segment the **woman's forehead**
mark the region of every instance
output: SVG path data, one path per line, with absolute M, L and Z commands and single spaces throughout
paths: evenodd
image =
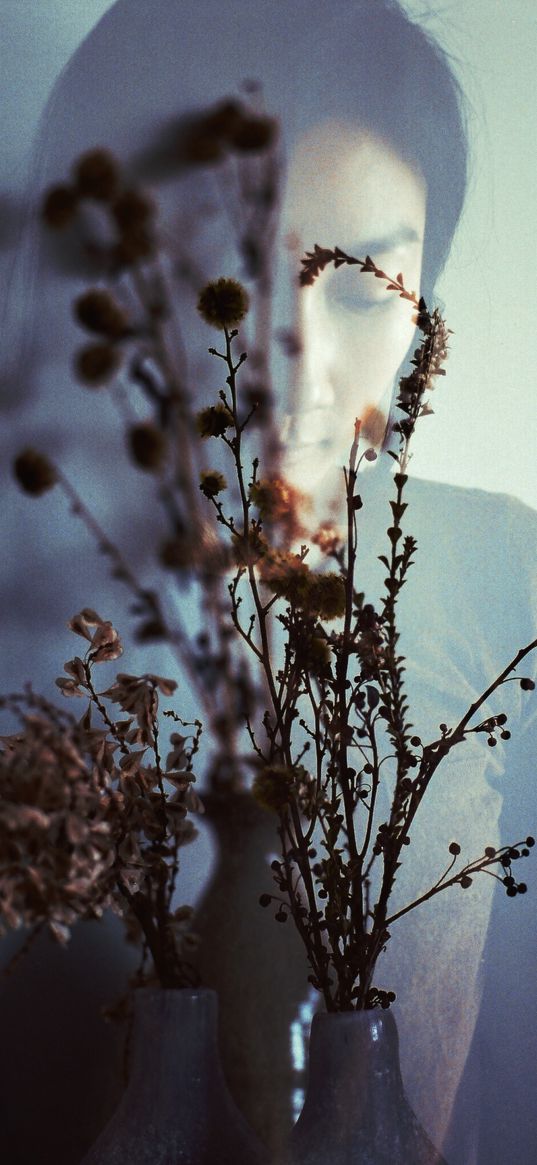
M 289 152 L 282 202 L 282 221 L 284 231 L 300 239 L 308 246 L 314 243 L 360 248 L 379 253 L 422 243 L 425 224 L 426 186 L 420 174 L 400 157 L 387 142 L 371 133 L 340 122 L 329 121 L 311 129 L 300 138 Z

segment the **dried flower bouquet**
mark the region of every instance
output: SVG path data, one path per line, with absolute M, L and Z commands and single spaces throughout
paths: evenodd
M 310 982 L 323 996 L 327 1011 L 388 1007 L 396 995 L 375 985 L 376 966 L 399 918 L 450 887 L 469 888 L 475 875 L 488 873 L 504 884 L 508 897 L 526 892 L 526 884 L 514 877 L 513 862 L 527 856 L 534 843 L 532 836 L 501 847 L 487 846 L 470 861 L 461 862 L 458 841 L 450 842 L 446 866 L 425 893 L 395 910 L 391 899 L 401 863 L 412 862 L 411 829 L 433 777 L 450 752 L 473 733 L 485 733 L 490 746 L 510 736 L 504 713 L 479 719 L 484 704 L 515 672 L 537 641 L 522 648 L 455 725 L 440 724 L 439 735 L 425 744 L 414 732 L 405 689 L 405 659 L 399 647 L 397 603 L 417 549 L 416 539 L 404 531 L 409 447 L 417 421 L 431 411 L 429 395 L 436 377 L 443 375 L 449 333 L 437 309 L 433 312 L 404 287 L 402 274 L 391 280 L 369 257 L 364 260 L 317 246 L 303 261 L 302 282 L 312 283 L 329 263 L 357 266 L 361 272 L 385 281 L 388 292 L 409 301 L 422 341 L 412 360 L 412 371 L 400 381 L 398 396 L 398 451 L 386 451 L 395 462 L 387 553 L 380 557 L 387 574 L 378 611 L 358 592 L 360 511 L 359 472 L 361 461 L 377 459 L 373 448 L 360 449 L 361 421 L 357 420 L 345 480 L 347 528 L 346 539 L 324 530 L 318 540 L 327 560 L 321 569 L 310 569 L 306 544 L 296 553 L 278 542 L 278 518 L 283 508 L 288 518 L 289 490 L 282 481 L 259 478 L 259 461 L 254 459 L 250 478 L 245 477 L 243 436 L 250 418 L 240 399 L 239 374 L 247 353 L 234 354 L 237 326 L 248 307 L 235 280 L 220 280 L 203 291 L 198 307 L 206 322 L 225 332 L 225 350 L 209 349 L 226 367 L 226 388 L 220 390 L 218 402 L 200 414 L 201 431 L 227 445 L 240 493 L 241 510 L 237 517 L 225 505 L 226 478 L 219 472 L 205 472 L 199 485 L 229 536 L 238 567 L 229 587 L 233 625 L 264 674 L 271 702 L 260 727 L 248 719 L 247 726 L 258 770 L 253 783 L 254 796 L 277 815 L 281 854 L 272 864 L 277 892 L 261 895 L 261 906 L 275 905 L 279 923 L 291 917 L 304 943 L 311 969 Z M 273 620 L 284 629 L 280 652 L 271 650 Z M 378 812 L 381 785 L 390 789 L 389 814 Z M 522 690 L 536 686 L 529 677 L 517 677 Z M 329 558 L 338 569 L 325 570 Z
M 14 468 L 22 488 L 37 497 L 58 483 L 110 562 L 113 574 L 131 592 L 139 642 L 167 641 L 188 673 L 216 748 L 212 787 L 242 788 L 244 765 L 254 766 L 253 792 L 260 802 L 278 813 L 281 854 L 274 867 L 277 894 L 261 898 L 264 906 L 276 901 L 278 922 L 291 916 L 306 946 L 313 982 L 330 1010 L 390 1005 L 393 993 L 374 986 L 375 967 L 399 917 L 451 885 L 469 888 L 473 875 L 485 872 L 501 880 L 511 898 L 526 888 L 512 873 L 513 861 L 529 852 L 533 838 L 485 850 L 472 861 L 460 864 L 458 842 L 452 841 L 446 867 L 423 896 L 394 911 L 391 896 L 401 860 L 412 861 L 411 828 L 435 772 L 454 747 L 474 732 L 485 733 L 490 744 L 509 735 L 504 713 L 479 720 L 481 707 L 514 673 L 535 642 L 522 649 L 455 726 L 440 725 L 440 736 L 424 744 L 414 733 L 405 691 L 404 660 L 398 645 L 397 602 L 417 549 L 414 537 L 404 531 L 409 445 L 417 420 L 431 410 L 427 395 L 446 355 L 448 333 L 442 318 L 405 288 L 401 275 L 392 280 L 371 261 L 317 246 L 303 261 L 302 283 L 312 283 L 328 265 L 357 267 L 364 278 L 377 278 L 408 302 L 423 340 L 399 389 L 398 452 L 386 451 L 396 462 L 385 566 L 385 589 L 377 611 L 359 590 L 360 463 L 378 455 L 362 441 L 367 427 L 357 422 L 345 479 L 346 537 L 325 526 L 314 538 L 326 561 L 321 569 L 310 569 L 306 547 L 290 549 L 301 535 L 300 496 L 274 468 L 277 443 L 266 354 L 279 163 L 275 122 L 240 102 L 223 102 L 183 127 L 172 164 L 201 171 L 223 162 L 236 193 L 239 253 L 253 286 L 248 295 L 238 281 L 220 278 L 207 285 L 198 300 L 202 316 L 225 334 L 225 351 L 211 350 L 226 364 L 226 389 L 196 416 L 174 297 L 176 285 L 165 262 L 155 205 L 106 150 L 93 150 L 76 160 L 71 181 L 48 191 L 42 212 L 49 228 L 66 232 L 66 247 L 99 282 L 74 300 L 75 319 L 91 338 L 74 356 L 75 377 L 88 389 L 119 385 L 129 459 L 153 480 L 170 530 L 157 552 L 158 566 L 172 573 L 180 588 L 198 587 L 203 595 L 204 627 L 182 619 L 180 602 L 170 616 L 160 585 L 145 585 L 100 525 L 64 472 L 39 450 L 23 450 Z M 175 861 L 163 832 L 167 799 L 160 786 L 156 720 L 144 741 L 154 755 L 144 792 L 161 816 L 144 851 L 163 879 L 165 908 L 156 927 L 167 933 Z M 227 510 L 221 498 L 227 484 L 220 464 L 201 473 L 200 489 L 213 506 L 213 521 L 196 488 L 202 443 L 212 437 L 225 446 L 236 468 Z M 156 899 L 144 904 L 135 889 L 137 916 L 161 979 L 177 982 L 178 962 L 160 972 L 162 950 L 150 940 L 141 916 L 155 921 Z M 244 377 L 245 354 L 234 357 L 235 328 L 247 316 L 254 319 L 254 343 L 248 346 L 253 375 Z M 199 295 L 200 276 L 185 259 L 178 264 L 182 286 Z M 123 753 L 116 780 L 133 761 L 127 735 L 119 733 L 108 744 Z M 254 457 L 251 477 L 244 476 L 245 442 L 255 429 L 261 457 Z M 90 682 L 79 662 L 64 685 L 66 695 Z M 391 771 L 391 812 L 379 820 L 380 791 Z M 231 637 L 224 586 L 230 572 L 231 619 L 236 638 Z M 44 718 L 72 732 L 71 722 L 49 710 Z M 110 879 L 95 893 L 94 908 L 106 903 Z M 262 692 L 268 705 L 260 732 L 256 717 Z M 107 221 L 105 231 L 92 229 L 94 209 Z M 141 677 L 142 688 L 156 695 L 156 677 Z M 127 699 L 121 684 L 107 698 Z M 292 331 L 281 339 L 293 353 Z M 133 840 L 141 821 L 131 819 Z
M 198 981 L 192 958 L 197 939 L 190 931 L 191 907 L 174 904 L 180 849 L 197 836 L 191 815 L 202 807 L 193 789 L 192 761 L 199 744 L 200 724 L 193 725 L 193 736 L 172 731 L 166 762 L 161 757 L 161 731 L 158 718 L 159 696 L 173 696 L 177 682 L 150 674 L 139 676 L 120 673 L 106 691 L 96 691 L 94 667 L 119 658 L 123 649 L 116 629 L 92 610 L 86 608 L 70 621 L 71 630 L 88 642 L 86 653 L 65 663 L 65 675 L 56 681 L 64 696 L 88 699 L 88 706 L 80 720 L 27 688 L 25 692 L 1 698 L 0 706 L 20 720 L 20 730 L 0 738 L 0 926 L 30 928 L 30 941 L 45 926 L 62 945 L 68 941 L 72 924 L 81 919 L 98 919 L 108 907 L 124 920 L 128 939 L 142 946 L 142 962 L 135 978 L 138 985 L 155 977 L 162 987 L 182 987 Z M 146 975 L 147 956 L 153 963 Z M 179 721 L 174 711 L 163 713 Z

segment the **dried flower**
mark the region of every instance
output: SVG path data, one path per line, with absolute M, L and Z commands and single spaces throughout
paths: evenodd
M 233 426 L 233 419 L 228 408 L 222 403 L 202 409 L 197 415 L 196 420 L 197 431 L 202 438 L 222 436 L 229 427 Z
M 159 472 L 167 455 L 167 441 L 164 433 L 151 422 L 142 422 L 131 427 L 128 434 L 129 448 L 133 459 L 140 468 L 149 472 Z
M 109 382 L 119 369 L 122 361 L 122 354 L 117 348 L 110 344 L 101 343 L 89 345 L 79 350 L 76 354 L 74 363 L 75 373 L 78 379 L 85 385 L 89 387 L 99 387 Z
M 109 292 L 103 289 L 90 289 L 77 298 L 74 303 L 74 309 L 75 317 L 79 323 L 89 331 L 105 336 L 111 339 L 120 339 L 125 335 L 128 329 L 128 317 Z
M 311 503 L 306 494 L 284 479 L 279 477 L 274 477 L 270 479 L 262 479 L 251 484 L 249 492 L 250 499 L 262 518 L 266 518 L 281 534 L 286 545 L 294 542 L 306 533 L 300 516 L 311 508 Z
M 79 194 L 84 197 L 107 202 L 112 200 L 117 192 L 120 177 L 118 164 L 113 154 L 105 148 L 95 148 L 83 154 L 78 158 L 74 168 L 74 177 Z
M 78 207 L 79 196 L 77 192 L 73 187 L 66 185 L 58 185 L 46 191 L 41 210 L 42 218 L 48 227 L 54 230 L 62 230 L 73 221 Z
M 264 768 L 255 776 L 252 787 L 252 793 L 257 802 L 264 808 L 274 812 L 280 812 L 290 801 L 294 778 L 293 771 L 282 765 L 272 765 Z
M 387 418 L 382 410 L 373 406 L 369 406 L 364 412 L 361 419 L 361 434 L 363 438 L 374 446 L 379 446 L 382 444 L 386 430 Z M 367 455 L 372 451 L 366 450 L 366 459 L 375 460 Z
M 39 496 L 51 489 L 57 482 L 57 474 L 54 466 L 45 455 L 31 448 L 27 448 L 19 453 L 14 462 L 14 473 L 22 489 L 27 493 L 34 496 Z
M 163 987 L 180 987 L 197 981 L 190 957 L 196 941 L 188 929 L 192 911 L 187 907 L 171 909 L 178 865 L 178 849 L 197 835 L 187 813 L 203 809 L 192 788 L 191 755 L 186 738 L 172 733 L 165 775 L 162 771 L 157 745 L 158 692 L 169 697 L 176 689 L 175 681 L 149 674 L 140 677 L 119 674 L 108 692 L 95 693 L 91 673 L 92 665 L 117 656 L 120 650 L 118 632 L 89 607 L 71 619 L 70 627 L 90 644 L 84 661 L 77 657 L 64 665 L 69 678 L 56 681 L 67 694 L 87 695 L 91 705 L 80 721 L 33 694 L 8 697 L 1 702 L 20 720 L 19 732 L 0 738 L 0 925 L 35 927 L 46 923 L 53 938 L 65 945 L 78 918 L 99 918 L 109 906 L 124 919 L 128 938 L 144 942 L 152 955 L 158 979 Z M 90 709 L 93 704 L 105 719 L 104 727 L 91 726 Z M 117 720 L 114 703 L 131 714 L 125 719 Z
M 303 608 L 308 605 L 312 577 L 310 569 L 300 556 L 289 552 L 272 550 L 262 561 L 261 577 L 272 593 L 279 597 L 287 600 L 290 604 Z
M 345 611 L 346 600 L 344 580 L 339 574 L 332 572 L 312 575 L 309 596 L 309 610 L 320 618 L 329 621 L 342 616 Z
M 322 553 L 328 556 L 332 556 L 338 553 L 341 549 L 343 545 L 343 537 L 341 532 L 331 521 L 327 520 L 320 525 L 318 529 L 312 536 L 312 542 L 318 546 Z
M 203 471 L 200 476 L 200 489 L 208 499 L 215 497 L 227 487 L 227 483 L 225 477 L 220 472 L 214 471 Z
M 166 696 L 172 695 L 177 687 L 177 683 L 173 680 L 150 674 L 146 674 L 139 677 L 123 673 L 118 673 L 115 683 L 101 694 L 109 699 L 118 704 L 125 712 L 130 713 L 136 718 L 139 730 L 135 742 L 149 745 L 153 743 L 154 735 L 154 722 L 158 707 L 158 692 Z
M 220 330 L 227 328 L 232 328 L 239 324 L 246 315 L 249 307 L 249 297 L 244 287 L 236 280 L 222 277 L 215 281 L 209 283 L 200 294 L 197 307 L 200 314 L 206 323 Z

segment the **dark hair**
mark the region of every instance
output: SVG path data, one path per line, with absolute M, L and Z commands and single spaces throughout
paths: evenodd
M 336 8 L 331 24 L 327 29 L 322 44 L 313 45 L 302 65 L 308 71 L 307 88 L 311 86 L 315 116 L 336 117 L 355 122 L 387 141 L 407 163 L 419 169 L 427 185 L 427 216 L 424 251 L 422 293 L 430 303 L 436 281 L 445 263 L 462 208 L 466 191 L 468 150 L 463 97 L 447 57 L 435 40 L 417 23 L 412 20 L 396 0 L 353 0 L 349 5 L 343 0 Z
M 233 95 L 246 76 L 260 80 L 268 113 L 280 116 L 291 145 L 295 134 L 329 117 L 359 124 L 385 140 L 405 161 L 422 172 L 427 188 L 427 208 L 421 293 L 432 303 L 435 284 L 445 262 L 465 199 L 467 169 L 467 139 L 461 91 L 445 54 L 432 37 L 405 12 L 398 0 L 254 0 L 152 0 L 117 0 L 69 61 L 45 110 L 35 159 L 34 178 L 42 189 L 65 178 L 76 155 L 93 146 L 109 146 L 124 159 L 144 147 L 165 124 Z

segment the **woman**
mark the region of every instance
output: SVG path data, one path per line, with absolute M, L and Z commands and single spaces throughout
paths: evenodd
M 43 123 L 41 185 L 61 180 L 83 147 L 102 144 L 131 159 L 132 170 L 158 187 L 170 227 L 180 223 L 182 256 L 192 197 L 214 195 L 212 171 L 188 170 L 174 183 L 148 148 L 178 114 L 193 114 L 235 94 L 245 78 L 261 82 L 265 109 L 282 120 L 286 169 L 274 281 L 272 333 L 293 332 L 295 356 L 273 351 L 273 384 L 285 384 L 282 424 L 286 476 L 313 494 L 314 520 L 338 516 L 338 486 L 356 415 L 388 414 L 394 382 L 413 342 L 413 328 L 405 305 L 369 276 L 351 281 L 351 272 L 327 272 L 314 287 L 297 294 L 296 272 L 301 254 L 317 243 L 371 256 L 430 301 L 462 208 L 466 174 L 465 137 L 457 87 L 441 53 L 394 2 L 344 0 L 336 7 L 321 0 L 256 4 L 252 10 L 237 3 L 119 0 L 73 58 L 58 85 Z M 521 997 L 536 936 L 528 901 L 513 903 L 508 920 L 503 919 L 503 899 L 493 904 L 493 880 L 485 878 L 460 903 L 454 889 L 414 915 L 389 948 L 381 973 L 398 994 L 403 1076 L 413 1107 L 451 1165 L 483 1165 L 506 1160 L 533 1161 L 537 1147 L 524 1102 L 526 1088 L 504 1088 L 505 1057 L 511 1074 L 518 1046 L 525 1040 L 524 1063 L 531 1063 L 536 1024 L 512 1015 L 509 992 Z M 479 493 L 414 481 L 409 487 L 408 529 L 419 538 L 419 559 L 402 604 L 401 623 L 411 693 L 424 734 L 463 711 L 531 635 L 527 615 L 527 548 L 533 525 L 523 507 Z M 456 836 L 469 858 L 482 846 L 536 832 L 530 817 L 528 751 L 505 756 L 513 771 L 508 826 L 500 820 L 503 760 L 477 744 L 456 764 L 425 810 L 413 844 L 412 878 L 400 882 L 402 900 L 440 871 L 449 840 Z M 66 317 L 75 286 L 69 277 L 50 276 L 47 256 L 38 273 L 36 300 L 42 318 L 35 334 L 42 402 L 50 415 L 50 388 L 58 373 L 55 353 L 59 318 Z M 363 588 L 373 597 L 382 586 L 376 555 L 383 550 L 390 480 L 382 465 L 364 481 Z M 235 273 L 236 251 L 221 221 L 202 217 L 189 258 L 198 260 L 205 277 Z M 136 540 L 147 540 L 151 525 L 117 489 L 116 468 L 102 434 L 93 454 L 115 500 L 112 526 L 123 529 L 126 513 L 137 523 Z M 180 316 L 192 350 L 191 382 L 214 384 L 204 333 L 195 327 L 195 303 L 186 295 Z M 76 598 L 47 603 L 57 624 L 89 600 L 99 606 L 85 572 L 75 582 Z M 525 934 L 521 963 L 509 971 L 499 922 Z M 266 1105 L 266 1125 L 277 1122 L 250 1035 L 245 1054 Z M 256 962 L 261 1013 L 275 976 Z M 85 406 L 83 426 L 95 433 L 93 400 Z M 498 575 L 498 545 L 508 546 L 506 573 Z M 45 345 L 52 307 L 56 332 L 54 349 Z M 75 464 L 79 455 L 76 436 L 64 452 Z M 268 1056 L 272 1074 L 282 1053 L 276 1044 Z M 80 425 L 81 401 L 71 395 L 73 418 Z M 503 1014 L 501 1040 L 490 1016 Z M 67 555 L 62 531 L 57 552 Z

